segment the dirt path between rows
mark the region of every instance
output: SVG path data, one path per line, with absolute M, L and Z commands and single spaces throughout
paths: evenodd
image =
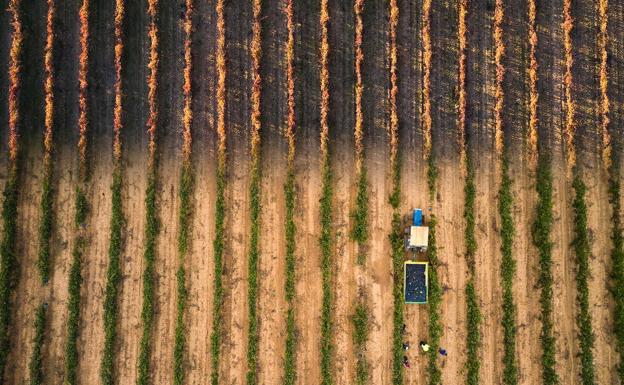
M 356 192 L 354 133 L 355 119 L 354 94 L 355 80 L 354 39 L 354 14 L 352 1 L 348 1 L 343 4 L 331 3 L 329 12 L 330 18 L 329 41 L 330 49 L 329 65 L 330 99 L 329 125 L 330 135 L 329 143 L 333 177 L 332 228 L 333 242 L 332 254 L 333 262 L 332 273 L 333 323 L 334 363 L 335 383 L 341 385 L 354 383 L 356 355 L 354 347 L 352 318 L 358 289 L 355 281 L 356 261 L 356 245 L 350 238 L 352 223 L 351 213 L 354 208 Z
M 41 282 L 37 267 L 38 238 L 37 237 L 40 213 L 41 187 L 43 153 L 41 138 L 42 132 L 38 130 L 39 135 L 35 134 L 22 142 L 21 184 L 18 202 L 17 252 L 19 263 L 19 282 L 15 289 L 14 303 L 19 305 L 13 306 L 11 348 L 9 355 L 5 378 L 7 382 L 16 384 L 27 381 L 29 377 L 28 366 L 33 346 L 32 340 L 34 335 L 34 315 L 41 302 Z
M 319 76 L 319 1 L 314 1 L 294 2 L 295 38 L 296 118 L 297 134 L 295 167 L 296 177 L 296 196 L 294 221 L 296 226 L 296 283 L 295 312 L 297 339 L 296 362 L 297 384 L 318 384 L 320 380 L 320 348 L 321 280 L 321 271 L 319 239 L 320 233 L 320 209 L 319 202 L 321 191 L 320 161 L 319 116 L 320 81 Z
M 35 309 L 41 304 L 41 285 L 37 266 L 38 238 L 41 192 L 42 188 L 40 181 L 43 175 L 43 147 L 42 143 L 44 107 L 40 103 L 43 98 L 43 46 L 45 42 L 45 22 L 47 7 L 43 4 L 36 4 L 21 10 L 22 24 L 29 26 L 29 32 L 23 39 L 23 52 L 31 52 L 28 62 L 22 59 L 19 111 L 20 120 L 19 127 L 20 142 L 19 177 L 17 188 L 17 215 L 16 242 L 15 246 L 19 277 L 11 301 L 12 305 L 9 326 L 10 346 L 4 375 L 7 383 L 19 383 L 29 380 L 28 364 L 33 348 L 32 338 L 34 334 Z
M 54 214 L 53 231 L 51 242 L 51 274 L 47 296 L 48 308 L 48 320 L 43 362 L 45 378 L 63 378 L 64 369 L 65 346 L 67 327 L 67 314 L 68 278 L 74 235 L 74 212 L 75 190 L 77 179 L 77 133 L 78 103 L 77 60 L 66 60 L 63 66 L 59 65 L 57 75 L 58 82 L 55 95 L 58 106 L 58 121 L 55 135 L 57 143 L 55 157 L 55 169 L 54 186 L 56 194 L 53 209 Z M 79 29 L 78 16 L 79 0 L 70 0 L 58 5 L 57 11 L 59 15 L 57 29 L 65 38 L 59 41 L 59 58 L 77 58 L 79 48 L 78 37 Z
M 111 172 L 112 158 L 113 90 L 114 77 L 113 56 L 113 30 L 114 4 L 94 3 L 90 11 L 90 29 L 92 36 L 90 43 L 89 89 L 88 93 L 90 122 L 89 131 L 89 149 L 92 153 L 89 160 L 91 165 L 90 185 L 87 197 L 90 204 L 90 213 L 87 224 L 88 244 L 82 264 L 80 336 L 78 342 L 79 362 L 78 381 L 85 383 L 94 383 L 100 380 L 100 368 L 104 338 L 103 321 L 103 305 L 108 263 L 108 251 L 110 235 L 111 195 L 112 176 Z
M 173 348 L 177 295 L 175 274 L 179 265 L 178 242 L 179 189 L 180 179 L 182 134 L 182 124 L 180 111 L 182 111 L 183 35 L 181 20 L 184 12 L 180 12 L 182 1 L 160 2 L 159 30 L 160 34 L 160 65 L 159 88 L 160 127 L 158 132 L 159 174 L 159 184 L 157 188 L 157 200 L 158 216 L 161 225 L 158 240 L 154 267 L 155 271 L 155 315 L 154 319 L 151 363 L 152 379 L 153 383 L 170 383 L 173 378 Z
M 421 5 L 408 1 L 399 1 L 399 20 L 397 40 L 398 48 L 398 80 L 399 96 L 397 102 L 399 118 L 399 142 L 402 166 L 401 173 L 401 213 L 408 216 L 414 208 L 422 208 L 425 215 L 425 222 L 431 220 L 429 208 L 428 189 L 426 181 L 427 164 L 423 157 L 424 143 L 422 132 L 421 112 L 422 94 L 422 52 L 422 40 L 412 38 L 421 34 Z M 413 348 L 406 353 L 412 367 L 405 372 L 405 380 L 407 384 L 419 384 L 426 377 L 427 361 L 420 353 L 417 347 L 418 341 L 427 339 L 429 314 L 427 305 L 415 305 L 405 304 L 404 322 L 407 326 L 405 340 L 411 344 Z M 426 256 L 420 255 L 416 258 L 422 261 L 426 260 Z
M 228 149 L 226 193 L 226 241 L 224 261 L 224 284 L 226 288 L 223 309 L 225 336 L 223 340 L 221 362 L 221 381 L 230 384 L 244 384 L 247 370 L 248 320 L 248 285 L 247 280 L 250 222 L 250 142 L 251 120 L 250 112 L 251 72 L 251 58 L 249 49 L 251 36 L 252 15 L 251 4 L 241 3 L 231 3 L 225 8 L 227 77 L 227 116 L 226 120 Z
M 216 107 L 215 92 L 216 79 L 215 72 L 214 46 L 216 31 L 216 14 L 213 2 L 202 2 L 196 4 L 195 33 L 193 40 L 193 117 L 193 169 L 195 173 L 194 209 L 189 252 L 186 260 L 188 297 L 187 308 L 188 376 L 187 384 L 203 384 L 211 374 L 210 334 L 212 329 L 212 323 L 214 268 L 214 252 L 213 245 L 215 226 L 216 174 L 215 135 Z
M 363 87 L 362 106 L 363 110 L 365 165 L 368 171 L 369 183 L 369 243 L 365 281 L 368 298 L 370 331 L 367 353 L 371 368 L 371 382 L 377 384 L 390 384 L 392 379 L 393 300 L 393 273 L 389 235 L 391 230 L 392 208 L 389 203 L 389 196 L 392 190 L 392 182 L 390 176 L 390 144 L 388 128 L 388 91 L 389 87 L 388 36 L 388 12 L 386 4 L 367 2 L 363 11 L 363 46 L 364 60 L 362 66 Z M 371 24 L 377 27 L 370 28 Z
M 124 110 L 121 142 L 123 151 L 122 158 L 123 165 L 122 206 L 125 220 L 124 237 L 124 249 L 121 259 L 122 278 L 118 298 L 119 313 L 116 363 L 117 377 L 120 384 L 128 384 L 136 382 L 140 340 L 142 331 L 141 310 L 143 302 L 144 241 L 146 219 L 145 200 L 147 181 L 147 140 L 146 119 L 149 112 L 147 101 L 147 71 L 146 60 L 149 56 L 148 49 L 146 0 L 127 3 L 126 8 L 125 31 L 125 48 L 122 75 L 122 85 L 125 97 L 123 101 Z
M 286 247 L 285 240 L 285 201 L 284 186 L 286 181 L 288 145 L 282 133 L 286 122 L 287 104 L 286 66 L 284 48 L 284 43 L 287 39 L 287 27 L 282 2 L 263 2 L 262 17 L 262 43 L 263 55 L 261 63 L 262 90 L 261 99 L 261 165 L 262 169 L 259 256 L 259 284 L 258 315 L 260 319 L 259 330 L 259 384 L 274 384 L 282 382 L 284 371 L 283 367 L 286 330 L 285 316 L 287 308 L 284 292 L 286 263 L 285 258 Z

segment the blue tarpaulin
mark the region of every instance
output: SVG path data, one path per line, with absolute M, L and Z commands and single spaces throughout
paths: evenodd
M 404 287 L 405 303 L 411 303 L 422 304 L 427 302 L 428 294 L 428 281 L 427 283 L 428 276 L 427 274 L 428 262 L 417 262 L 407 261 L 404 265 L 405 280 Z

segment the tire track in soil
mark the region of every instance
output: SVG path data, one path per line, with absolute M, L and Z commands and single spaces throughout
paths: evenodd
M 354 382 L 356 356 L 353 340 L 353 324 L 352 319 L 357 291 L 355 279 L 356 255 L 356 244 L 349 238 L 352 226 L 351 210 L 353 210 L 356 195 L 354 130 L 355 124 L 354 88 L 355 84 L 354 31 L 354 14 L 353 1 L 330 2 L 329 55 L 329 73 L 330 95 L 329 120 L 329 141 L 332 170 L 334 175 L 333 182 L 332 232 L 334 246 L 332 250 L 333 266 L 333 304 L 332 335 L 334 346 L 334 365 L 333 370 L 335 384 L 350 384 Z
M 89 53 L 90 57 L 88 98 L 89 108 L 89 132 L 88 144 L 90 153 L 91 171 L 87 198 L 90 203 L 87 225 L 88 243 L 82 265 L 80 336 L 78 342 L 78 382 L 83 383 L 95 383 L 100 381 L 100 366 L 104 339 L 103 312 L 103 304 L 108 262 L 108 250 L 110 229 L 111 197 L 112 176 L 110 171 L 112 166 L 112 133 L 114 98 L 114 82 L 115 78 L 114 65 L 114 2 L 102 3 L 97 2 L 90 5 L 90 25 L 91 35 Z
M 147 147 L 148 137 L 146 127 L 149 110 L 147 103 L 147 61 L 149 57 L 147 4 L 145 0 L 126 2 L 126 20 L 131 21 L 124 26 L 124 44 L 125 48 L 122 73 L 122 82 L 124 90 L 123 109 L 123 126 L 121 134 L 123 171 L 122 202 L 125 219 L 124 247 L 121 259 L 122 278 L 119 295 L 118 347 L 115 366 L 119 384 L 132 384 L 136 382 L 141 333 L 141 314 L 143 282 L 142 275 L 144 268 L 143 253 L 144 247 L 146 214 L 145 203 L 147 180 Z
M 366 277 L 370 323 L 368 358 L 371 365 L 371 384 L 390 384 L 392 377 L 393 293 L 393 278 L 391 248 L 388 235 L 391 228 L 392 209 L 389 203 L 389 196 L 391 192 L 390 148 L 388 126 L 389 59 L 388 44 L 388 10 L 385 4 L 378 2 L 367 2 L 362 13 L 363 25 L 363 42 L 362 47 L 364 58 L 362 65 L 363 91 L 362 99 L 365 165 L 368 171 L 369 185 L 369 229 L 370 233 L 369 252 L 365 268 L 368 273 Z
M 506 74 L 503 85 L 505 94 L 505 102 L 502 115 L 505 133 L 505 145 L 508 149 L 510 165 L 509 172 L 513 177 L 512 189 L 513 203 L 512 213 L 514 220 L 515 234 L 512 251 L 516 264 L 516 272 L 513 287 L 513 292 L 516 309 L 516 356 L 518 368 L 518 384 L 533 384 L 541 381 L 540 320 L 539 304 L 535 299 L 535 293 L 539 290 L 537 285 L 538 253 L 532 241 L 532 230 L 535 214 L 537 198 L 535 192 L 535 169 L 531 161 L 529 138 L 529 94 L 527 70 L 529 63 L 528 24 L 528 6 L 524 4 L 517 7 L 506 7 L 503 27 L 504 31 L 503 36 L 507 53 L 504 60 Z
M 495 147 L 494 116 L 494 104 L 495 76 L 493 37 L 493 10 L 487 10 L 487 5 L 484 1 L 477 4 L 468 12 L 467 21 L 468 28 L 467 39 L 467 125 L 469 132 L 469 145 L 475 172 L 475 184 L 477 189 L 475 201 L 475 232 L 477 247 L 475 255 L 476 271 L 475 277 L 477 296 L 481 309 L 481 354 L 479 358 L 481 363 L 480 380 L 486 383 L 498 383 L 502 377 L 502 367 L 501 358 L 503 354 L 501 318 L 500 263 L 500 220 L 498 210 L 498 192 L 500 188 L 500 166 Z M 469 28 L 477 25 L 484 25 L 484 28 Z
M 226 191 L 226 239 L 224 261 L 224 280 L 225 294 L 223 312 L 223 319 L 226 331 L 223 340 L 221 366 L 221 382 L 229 384 L 244 384 L 247 370 L 246 357 L 248 336 L 247 275 L 247 267 L 249 244 L 250 214 L 249 190 L 251 161 L 250 153 L 252 65 L 250 52 L 252 17 L 251 3 L 239 2 L 228 4 L 225 8 L 227 79 L 227 111 L 226 122 L 229 147 L 226 169 L 227 178 Z
M 438 358 L 438 365 L 442 372 L 442 383 L 459 383 L 465 380 L 466 307 L 465 290 L 467 279 L 467 269 L 465 261 L 465 243 L 462 231 L 465 227 L 463 216 L 465 198 L 463 190 L 464 180 L 461 172 L 458 142 L 459 135 L 457 125 L 459 117 L 457 109 L 458 95 L 459 48 L 458 29 L 459 18 L 457 12 L 459 4 L 456 0 L 449 0 L 442 2 L 433 2 L 431 12 L 431 39 L 432 43 L 431 88 L 432 150 L 439 173 L 435 201 L 430 203 L 438 221 L 437 230 L 438 257 L 440 261 L 438 272 L 442 294 L 440 314 L 443 330 L 439 346 L 447 350 L 450 358 Z M 469 80 L 470 70 L 467 66 L 467 76 Z
M 200 2 L 195 5 L 195 28 L 193 42 L 193 113 L 194 117 L 192 130 L 193 136 L 193 144 L 192 159 L 195 178 L 193 220 L 190 232 L 190 241 L 189 254 L 186 260 L 188 297 L 187 302 L 187 336 L 189 367 L 187 371 L 188 384 L 202 384 L 211 376 L 210 332 L 212 328 L 213 291 L 214 283 L 213 243 L 215 231 L 216 167 L 216 68 L 215 52 L 216 32 L 216 2 Z
M 58 57 L 55 63 L 57 84 L 55 89 L 56 121 L 54 163 L 54 181 L 55 197 L 53 209 L 53 234 L 51 240 L 51 274 L 47 289 L 48 317 L 47 332 L 44 342 L 44 374 L 49 378 L 63 378 L 64 372 L 65 343 L 67 332 L 67 320 L 68 278 L 74 235 L 74 212 L 73 207 L 75 199 L 75 191 L 77 180 L 77 174 L 78 104 L 78 60 L 62 60 L 66 58 L 79 58 L 79 29 L 78 10 L 80 6 L 80 0 L 57 1 L 57 22 L 56 29 L 63 38 L 58 40 L 56 50 Z
M 159 132 L 159 184 L 157 188 L 157 201 L 156 205 L 161 226 L 157 242 L 156 256 L 154 266 L 155 272 L 154 297 L 155 307 L 154 328 L 151 363 L 153 383 L 170 383 L 173 379 L 173 347 L 176 312 L 176 271 L 178 267 L 177 244 L 179 204 L 179 188 L 182 140 L 182 119 L 183 97 L 182 93 L 184 57 L 183 52 L 183 43 L 184 33 L 182 27 L 182 21 L 184 16 L 182 0 L 160 2 L 159 16 L 160 48 L 159 89 L 159 105 L 161 116 Z
M 408 217 L 413 208 L 422 208 L 425 213 L 425 222 L 430 219 L 427 184 L 425 182 L 427 165 L 422 156 L 424 149 L 424 140 L 421 129 L 422 79 L 422 53 L 422 44 L 421 39 L 413 38 L 421 33 L 421 6 L 411 1 L 401 0 L 397 4 L 400 9 L 397 33 L 398 65 L 398 87 L 397 110 L 399 117 L 399 144 L 401 160 L 401 212 Z M 407 326 L 405 340 L 411 343 L 413 350 L 406 352 L 412 368 L 405 371 L 406 384 L 417 384 L 426 376 L 427 360 L 420 358 L 417 343 L 428 335 L 428 316 L 427 307 L 422 305 L 411 305 L 405 304 L 404 321 Z M 417 260 L 425 260 L 424 256 L 418 256 Z
M 29 380 L 28 365 L 33 346 L 32 339 L 34 335 L 34 315 L 41 298 L 41 285 L 37 267 L 38 239 L 41 193 L 42 187 L 40 182 L 43 178 L 43 151 L 44 99 L 43 83 L 45 78 L 43 70 L 43 55 L 46 38 L 46 27 L 47 7 L 45 2 L 38 2 L 27 7 L 23 4 L 21 12 L 23 25 L 28 27 L 28 33 L 23 36 L 22 85 L 19 106 L 19 114 L 23 118 L 19 127 L 20 143 L 19 190 L 17 202 L 16 251 L 18 280 L 12 298 L 11 320 L 9 326 L 9 350 L 4 376 L 6 383 L 20 383 Z
M 297 228 L 295 253 L 296 259 L 296 285 L 295 312 L 297 340 L 296 357 L 297 384 L 318 384 L 320 380 L 320 349 L 321 279 L 319 238 L 320 234 L 320 210 L 319 201 L 321 193 L 319 122 L 320 118 L 319 41 L 320 43 L 319 2 L 311 0 L 293 2 L 293 14 L 296 28 L 295 33 L 295 85 L 297 154 L 295 160 L 295 175 L 296 195 L 294 220 Z
M 276 384 L 281 382 L 284 374 L 283 364 L 286 329 L 285 315 L 287 307 L 284 295 L 285 275 L 285 252 L 286 248 L 284 224 L 286 210 L 284 188 L 286 182 L 288 145 L 285 136 L 281 134 L 285 129 L 285 124 L 287 117 L 287 99 L 286 66 L 284 44 L 287 39 L 287 28 L 283 2 L 263 1 L 261 17 L 262 56 L 260 71 L 262 81 L 261 108 L 261 188 L 260 192 L 261 200 L 259 249 L 259 291 L 258 299 L 259 337 L 258 378 L 260 384 Z
M 594 80 L 599 78 L 600 55 L 598 51 L 599 19 L 597 4 L 589 2 L 581 2 L 571 9 L 576 28 L 573 33 L 574 59 L 573 74 L 574 82 L 573 93 L 576 103 L 577 138 L 576 143 L 578 156 L 577 160 L 582 179 L 588 188 L 585 200 L 587 205 L 588 227 L 591 248 L 589 287 L 590 313 L 592 317 L 592 326 L 595 337 L 594 348 L 595 383 L 610 383 L 612 374 L 616 372 L 616 352 L 612 330 L 613 320 L 612 310 L 614 303 L 609 290 L 612 267 L 610 255 L 612 246 L 610 221 L 612 209 L 609 203 L 608 190 L 608 175 L 603 167 L 601 154 L 602 144 L 602 134 L 599 129 L 602 116 L 598 107 L 601 99 L 599 83 Z

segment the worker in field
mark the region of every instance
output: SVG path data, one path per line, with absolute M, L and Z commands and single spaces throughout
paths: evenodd
M 445 349 L 441 348 L 439 350 L 440 355 L 445 356 L 447 356 L 447 351 Z
M 420 346 L 423 351 L 424 352 L 428 352 L 430 348 L 429 344 L 426 343 L 426 341 L 420 341 Z
M 410 364 L 407 356 L 404 355 L 403 358 L 403 363 L 404 367 L 409 368 L 410 368 Z
M 404 342 L 403 345 L 403 350 L 405 351 L 409 350 L 410 345 L 409 342 Z

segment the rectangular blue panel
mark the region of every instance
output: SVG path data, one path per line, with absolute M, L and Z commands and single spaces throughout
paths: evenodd
M 426 271 L 427 267 L 427 263 L 405 263 L 405 285 L 404 289 L 405 301 L 407 303 L 427 303 L 427 276 Z
M 414 209 L 413 216 L 413 226 L 422 226 L 422 209 Z

